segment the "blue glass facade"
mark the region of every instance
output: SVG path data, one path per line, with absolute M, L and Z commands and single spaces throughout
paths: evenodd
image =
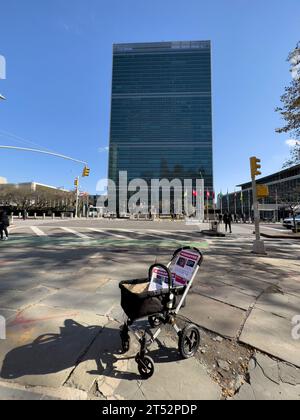
M 212 114 L 211 85 L 211 47 L 209 41 L 194 41 L 192 42 L 173 42 L 134 44 L 114 44 L 111 116 L 109 178 L 117 183 L 119 171 L 128 171 L 128 180 L 142 178 L 149 182 L 152 178 L 185 179 L 205 178 L 205 188 L 213 191 Z

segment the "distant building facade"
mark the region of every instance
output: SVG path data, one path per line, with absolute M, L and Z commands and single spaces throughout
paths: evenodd
M 189 42 L 171 42 L 124 44 L 113 45 L 113 67 L 109 167 L 109 177 L 119 186 L 119 171 L 128 171 L 128 182 L 134 179 L 144 179 L 150 187 L 151 179 L 181 179 L 192 179 L 194 183 L 197 178 L 205 178 L 205 191 L 213 192 L 213 156 L 212 131 L 211 49 L 210 41 L 193 41 Z
M 264 184 L 269 187 L 270 197 L 260 200 L 261 217 L 268 219 L 281 219 L 288 215 L 288 203 L 300 203 L 300 165 L 295 165 L 295 166 L 288 168 L 257 180 L 257 184 Z M 240 191 L 223 195 L 221 201 L 219 196 L 218 208 L 223 211 L 221 212 L 229 211 L 234 214 L 244 215 L 246 219 L 253 218 L 253 204 L 252 183 L 250 182 L 239 185 L 241 189 Z

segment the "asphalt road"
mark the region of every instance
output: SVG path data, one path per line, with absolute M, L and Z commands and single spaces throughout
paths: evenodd
M 196 246 L 204 252 L 204 263 L 195 282 L 195 294 L 189 297 L 189 304 L 184 315 L 206 329 L 224 337 L 238 337 L 244 329 L 245 317 L 266 288 L 269 294 L 274 289 L 275 307 L 273 302 L 267 319 L 259 317 L 264 311 L 254 312 L 244 333 L 243 342 L 299 366 L 297 344 L 290 341 L 291 317 L 299 307 L 298 298 L 298 280 L 300 243 L 289 239 L 283 241 L 268 239 L 265 243 L 269 253 L 267 258 L 256 257 L 251 254 L 253 239 L 253 225 L 233 225 L 233 234 L 222 238 L 204 238 L 199 231 L 208 225 L 187 225 L 182 222 L 163 222 L 80 220 L 16 220 L 11 228 L 9 241 L 0 243 L 0 314 L 6 319 L 8 340 L 0 341 L 0 395 L 14 396 L 17 388 L 25 399 L 28 385 L 37 393 L 31 398 L 44 398 L 39 393 L 66 398 L 80 399 L 80 390 L 85 391 L 84 398 L 93 393 L 93 384 L 97 383 L 103 397 L 111 398 L 117 394 L 123 398 L 171 398 L 166 391 L 171 381 L 175 387 L 173 391 L 178 398 L 204 398 L 217 399 L 221 398 L 221 390 L 209 376 L 204 366 L 211 362 L 211 369 L 215 364 L 214 357 L 231 358 L 231 342 L 223 341 L 218 349 L 223 355 L 213 356 L 202 365 L 192 358 L 184 367 L 175 359 L 167 363 L 158 361 L 158 374 L 141 391 L 140 378 L 137 374 L 134 359 L 117 359 L 120 349 L 119 328 L 123 318 L 120 302 L 119 282 L 126 279 L 145 278 L 150 265 L 157 262 L 167 263 L 176 249 L 182 246 Z M 275 330 L 265 340 L 269 319 Z M 215 340 L 209 340 L 212 347 L 206 354 L 214 355 Z M 182 381 L 193 386 L 184 387 L 184 396 L 181 385 Z M 270 225 L 270 233 L 281 226 Z M 279 345 L 269 346 L 276 337 Z M 168 348 L 175 347 L 168 337 Z M 252 337 L 251 330 L 262 332 Z M 288 295 L 278 294 L 279 288 Z M 240 364 L 238 351 L 236 361 Z M 99 355 L 102 363 L 98 367 Z

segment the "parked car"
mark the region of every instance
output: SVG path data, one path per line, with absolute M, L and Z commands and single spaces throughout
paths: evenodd
M 283 226 L 287 228 L 287 229 L 291 229 L 295 228 L 294 224 L 294 220 L 291 216 L 291 218 L 288 218 L 284 219 L 283 224 Z M 297 215 L 295 218 L 296 223 L 298 228 L 300 227 L 300 215 Z

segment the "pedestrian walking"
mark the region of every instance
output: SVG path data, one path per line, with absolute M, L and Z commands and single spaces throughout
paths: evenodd
M 219 217 L 219 223 L 221 224 L 223 220 L 223 216 L 220 212 Z
M 0 234 L 1 240 L 8 240 L 9 235 L 8 232 L 9 223 L 9 219 L 5 211 L 1 211 L 0 216 Z M 4 236 L 5 233 L 5 238 Z
M 225 226 L 225 231 L 227 232 L 229 228 L 230 233 L 232 233 L 232 217 L 231 213 L 225 212 L 223 219 Z

